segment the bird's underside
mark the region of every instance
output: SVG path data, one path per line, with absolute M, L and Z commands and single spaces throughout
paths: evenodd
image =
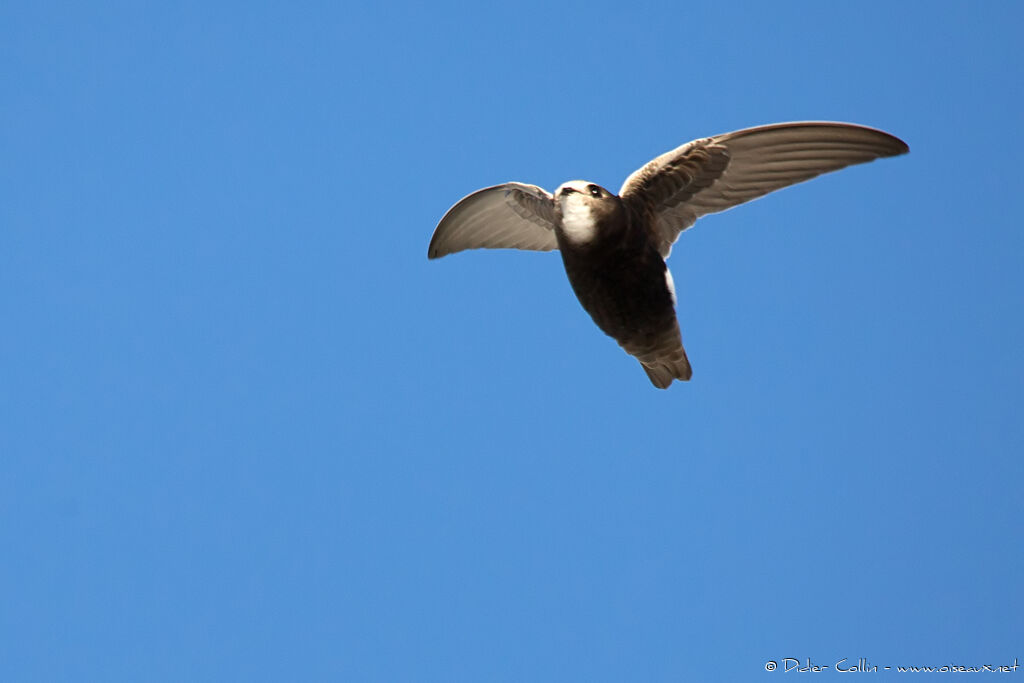
M 823 173 L 909 151 L 905 143 L 883 131 L 850 124 L 823 122 L 799 122 L 763 126 L 696 140 L 660 156 L 628 176 L 617 196 L 594 184 L 581 181 L 565 182 L 553 195 L 539 187 L 513 182 L 482 189 L 463 198 L 446 213 L 434 232 L 427 255 L 431 259 L 472 248 L 514 248 L 539 251 L 560 250 L 569 280 L 580 302 L 598 326 L 638 359 L 654 386 L 666 389 L 674 379 L 688 380 L 691 375 L 675 315 L 671 277 L 664 262 L 679 234 L 705 214 L 722 211 Z
M 674 379 L 689 380 L 692 372 L 683 347 L 675 310 L 674 293 L 670 287 L 667 266 L 653 245 L 644 219 L 624 206 L 622 221 L 601 224 L 604 240 L 595 240 L 590 244 L 576 244 L 567 237 L 559 237 L 560 252 L 569 281 L 580 303 L 600 329 L 615 339 L 626 352 L 637 358 L 655 386 L 666 388 Z M 608 236 L 617 231 L 615 239 Z

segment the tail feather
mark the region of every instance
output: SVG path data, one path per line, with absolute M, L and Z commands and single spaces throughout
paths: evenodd
M 669 387 L 673 380 L 689 381 L 692 375 L 692 369 L 683 347 L 681 345 L 670 353 L 653 357 L 649 356 L 639 359 L 642 366 L 653 385 L 661 389 L 665 389 Z
M 667 389 L 674 380 L 688 381 L 692 375 L 692 370 L 682 343 L 679 327 L 673 316 L 670 325 L 665 325 L 653 332 L 645 330 L 620 344 L 626 352 L 637 358 L 653 385 L 661 389 Z

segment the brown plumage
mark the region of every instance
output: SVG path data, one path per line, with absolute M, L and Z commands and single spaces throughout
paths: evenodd
M 559 249 L 573 290 L 596 324 L 639 360 L 654 386 L 666 389 L 674 379 L 689 380 L 692 372 L 683 346 L 675 313 L 675 298 L 665 260 L 679 234 L 703 215 L 725 210 L 782 188 L 843 167 L 908 152 L 904 142 L 879 130 L 848 124 L 824 122 L 799 122 L 763 126 L 696 140 L 660 156 L 630 175 L 616 195 L 592 183 L 574 181 L 561 185 L 553 195 L 534 185 L 507 183 L 478 191 L 461 200 L 446 213 L 434 232 L 428 251 L 429 259 L 471 248 L 514 248 L 542 251 Z

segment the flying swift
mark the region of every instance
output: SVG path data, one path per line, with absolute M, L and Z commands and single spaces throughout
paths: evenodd
M 578 180 L 563 183 L 552 194 L 535 185 L 510 182 L 482 189 L 463 198 L 447 211 L 436 228 L 428 249 L 428 258 L 435 259 L 462 250 L 480 248 L 510 248 L 539 251 L 559 250 L 570 284 L 580 302 L 600 329 L 617 341 L 627 353 L 637 358 L 653 385 L 665 389 L 675 380 L 689 380 L 692 374 L 675 313 L 676 297 L 673 280 L 665 262 L 678 235 L 706 214 L 723 211 L 788 186 L 849 166 L 909 152 L 905 142 L 880 130 L 852 124 L 828 122 L 790 122 L 756 127 L 695 140 L 657 157 L 630 175 L 616 194 L 594 183 Z

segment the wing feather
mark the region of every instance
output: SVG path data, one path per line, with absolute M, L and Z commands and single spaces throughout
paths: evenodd
M 726 210 L 774 191 L 847 166 L 906 153 L 910 148 L 902 141 L 884 131 L 852 124 L 825 122 L 794 122 L 751 128 L 693 141 L 658 157 L 629 176 L 618 193 L 627 201 L 637 201 L 654 211 L 661 254 L 666 257 L 678 235 L 703 215 Z
M 558 248 L 554 228 L 556 220 L 553 197 L 540 187 L 518 183 L 505 183 L 476 191 L 456 203 L 443 217 L 434 232 L 428 250 L 428 258 L 433 259 L 466 249 L 485 248 L 511 248 L 541 251 L 548 251 Z

